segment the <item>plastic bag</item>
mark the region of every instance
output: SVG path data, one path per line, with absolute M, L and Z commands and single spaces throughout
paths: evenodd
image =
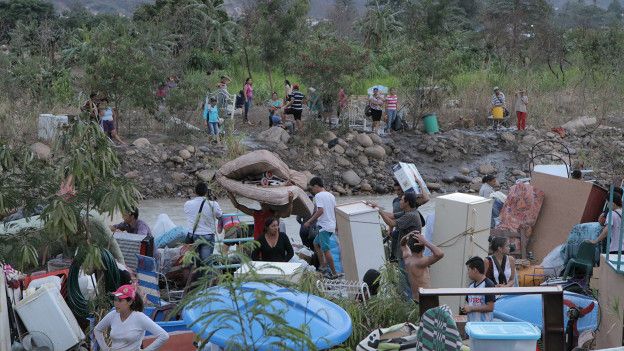
M 562 269 L 565 263 L 564 258 L 562 254 L 562 250 L 565 244 L 561 244 L 552 250 L 543 260 L 541 264 L 542 268 L 554 268 L 558 273 Z
M 154 226 L 152 231 L 152 235 L 156 238 L 160 237 L 163 234 L 177 226 L 175 224 L 172 220 L 171 220 L 167 214 L 160 214 L 157 218 L 156 224 Z

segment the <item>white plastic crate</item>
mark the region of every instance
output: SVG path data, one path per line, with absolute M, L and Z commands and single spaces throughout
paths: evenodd
M 470 337 L 471 351 L 532 351 L 536 349 L 537 340 L 541 337 L 541 333 L 539 329 L 530 323 L 526 322 L 468 322 L 465 328 L 466 332 Z

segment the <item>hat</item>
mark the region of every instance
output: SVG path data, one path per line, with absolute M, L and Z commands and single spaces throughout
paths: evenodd
M 119 287 L 116 291 L 112 293 L 113 295 L 114 296 L 120 299 L 134 299 L 135 297 L 135 289 L 132 285 L 126 284 L 128 285 L 123 285 Z
M 498 86 L 496 86 L 492 89 L 495 91 L 500 90 Z
M 299 89 L 299 84 L 293 84 L 292 88 L 296 90 Z

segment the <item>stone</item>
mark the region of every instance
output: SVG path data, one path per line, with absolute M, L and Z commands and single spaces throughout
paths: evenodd
M 281 142 L 277 144 L 277 149 L 280 150 L 288 150 L 288 146 L 285 143 Z
M 511 143 L 515 142 L 515 138 L 514 134 L 507 132 L 505 132 L 500 135 L 501 139 L 505 141 L 506 142 Z
M 312 154 L 317 157 L 321 155 L 321 153 L 319 149 L 316 146 L 312 148 Z
M 369 167 L 365 167 L 364 169 L 365 175 L 369 176 L 374 174 L 374 172 L 373 168 Z
M 516 176 L 517 177 L 526 177 L 526 173 L 520 170 L 516 169 L 514 170 L 512 170 L 512 175 Z
M 468 184 L 472 182 L 473 178 L 469 177 L 470 176 L 459 175 L 455 175 L 453 179 L 458 182 L 460 183 L 464 183 Z
M 211 150 L 209 146 L 207 146 L 201 145 L 203 146 L 199 146 L 199 150 L 201 150 L 201 151 L 206 153 L 210 153 Z
M 386 152 L 384 148 L 379 145 L 374 145 L 376 146 L 371 146 L 366 148 L 364 151 L 365 155 L 376 159 L 382 159 L 386 157 Z
M 481 174 L 485 175 L 488 174 L 492 174 L 496 172 L 496 171 L 493 165 L 489 164 L 481 164 L 478 168 L 478 172 Z
M 342 174 L 342 180 L 347 184 L 352 187 L 356 186 L 360 184 L 361 180 L 360 176 L 354 171 L 352 170 L 348 170 Z
M 369 135 L 364 133 L 361 133 L 356 136 L 356 141 L 363 147 L 369 147 L 374 145 L 373 141 Z
M 439 183 L 433 182 L 427 182 L 426 184 L 427 188 L 431 191 L 437 191 L 441 189 L 442 187 L 443 186 Z
M 417 150 L 420 152 L 425 152 L 427 148 L 427 145 L 425 144 L 420 144 L 417 146 Z
M 470 190 L 477 192 L 479 191 L 482 185 L 482 183 L 473 183 L 471 184 L 470 185 Z
M 355 158 L 356 157 L 358 157 L 358 151 L 350 147 L 347 147 L 345 153 L 347 156 Z
M 343 147 L 346 148 L 347 148 L 349 144 L 348 143 L 348 142 L 343 139 L 339 138 L 338 140 L 338 144 Z
M 372 133 L 371 135 L 370 133 L 370 138 L 373 142 L 375 144 L 383 144 L 383 140 L 382 139 L 378 134 L 374 133 Z
M 161 155 L 161 161 L 164 162 L 168 161 L 169 160 L 169 156 L 167 152 L 163 152 Z
M 186 149 L 182 149 L 184 150 L 180 150 L 178 154 L 184 160 L 186 160 L 192 157 L 192 154 Z
M 126 150 L 126 155 L 130 156 L 138 154 L 137 153 L 137 151 L 135 150 L 128 150 L 127 152 Z
M 388 189 L 383 186 L 378 184 L 379 185 L 375 185 L 374 188 L 375 192 L 379 194 L 386 194 L 388 191 Z
M 555 138 L 556 136 L 556 134 L 552 132 L 547 132 L 546 135 L 546 137 L 551 138 Z
M 522 143 L 527 145 L 531 147 L 539 141 L 538 138 L 532 135 L 527 135 L 523 137 L 522 142 Z
M 173 172 L 171 176 L 174 181 L 180 182 L 186 179 L 187 177 L 188 176 L 184 173 L 178 172 Z
M 180 164 L 184 163 L 184 159 L 182 157 L 178 156 L 173 156 L 169 159 L 175 163 Z
M 370 192 L 373 190 L 372 186 L 368 183 L 363 182 L 360 186 L 360 189 L 361 191 Z
M 442 182 L 449 184 L 453 183 L 455 180 L 455 178 L 450 176 L 445 176 L 442 178 Z
M 125 177 L 129 179 L 135 179 L 139 177 L 140 175 L 141 174 L 137 171 L 135 170 L 131 171 L 130 171 L 124 174 L 124 178 Z
M 323 141 L 322 140 L 317 138 L 312 140 L 312 144 L 318 147 L 322 146 L 323 145 Z
M 155 178 L 154 181 L 156 183 L 161 183 L 162 182 L 162 178 Z
M 190 152 L 191 154 L 195 153 L 196 149 L 194 146 L 190 145 L 189 144 L 186 148 L 186 150 Z
M 321 171 L 325 169 L 325 168 L 322 163 L 321 163 L 317 161 L 314 164 L 313 170 L 316 171 Z
M 342 195 L 346 194 L 347 192 L 345 188 L 337 184 L 334 184 L 333 187 L 334 191 Z
M 460 173 L 464 175 L 468 175 L 470 173 L 470 169 L 466 167 L 461 167 L 460 169 Z
M 343 154 L 345 153 L 345 149 L 341 146 L 340 145 L 336 145 L 331 149 L 335 152 L 339 154 Z
M 355 139 L 355 135 L 354 134 L 349 132 L 349 133 L 346 134 L 345 137 L 344 137 L 347 142 L 350 142 L 354 140 Z
M 51 157 L 51 151 L 50 147 L 42 143 L 38 142 L 33 144 L 30 147 L 31 152 L 39 159 L 42 160 L 49 160 Z
M 339 166 L 344 167 L 352 167 L 352 163 L 347 159 L 346 158 L 341 156 L 337 156 L 336 161 Z
M 327 143 L 328 142 L 337 138 L 337 137 L 334 132 L 328 131 L 325 134 L 324 139 Z
M 257 135 L 257 139 L 263 141 L 277 143 L 288 143 L 291 137 L 289 133 L 285 129 L 275 126 L 261 132 Z
M 426 153 L 431 154 L 435 153 L 435 148 L 432 146 L 427 146 L 425 151 Z
M 143 148 L 148 146 L 151 145 L 151 144 L 148 139 L 144 138 L 138 138 L 131 144 L 138 148 Z
M 574 120 L 569 121 L 562 125 L 561 127 L 567 131 L 573 134 L 580 130 L 593 126 L 597 123 L 597 119 L 592 117 L 584 116 L 578 118 Z
M 205 169 L 201 171 L 196 173 L 195 175 L 201 180 L 205 182 L 208 182 L 212 180 L 216 172 L 215 170 Z
M 480 177 L 475 177 L 473 178 L 472 179 L 472 183 L 475 184 L 482 184 L 482 178 Z

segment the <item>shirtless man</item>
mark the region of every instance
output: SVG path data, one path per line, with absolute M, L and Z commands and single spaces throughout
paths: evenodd
M 429 267 L 444 257 L 444 252 L 439 248 L 426 240 L 426 239 L 419 231 L 413 231 L 402 238 L 400 242 L 402 254 L 412 291 L 412 297 L 417 303 L 419 300 L 419 293 L 418 291 L 420 287 L 426 288 L 430 287 L 430 278 Z M 428 248 L 432 251 L 432 256 L 423 256 L 424 248 Z

